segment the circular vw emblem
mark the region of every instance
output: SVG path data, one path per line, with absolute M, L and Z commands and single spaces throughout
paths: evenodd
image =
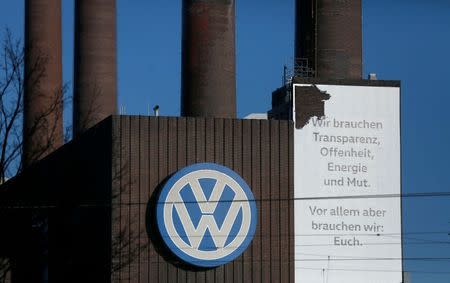
M 227 167 L 210 163 L 200 163 L 183 168 L 172 176 L 163 187 L 158 200 L 156 216 L 159 230 L 163 240 L 171 251 L 179 258 L 189 264 L 202 267 L 213 267 L 225 264 L 236 258 L 245 250 L 252 240 L 256 228 L 257 218 L 257 211 L 255 201 L 252 193 L 245 181 L 236 173 Z

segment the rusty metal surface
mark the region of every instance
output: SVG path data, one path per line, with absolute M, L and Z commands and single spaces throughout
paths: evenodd
M 25 64 L 24 73 L 25 77 L 24 110 L 23 147 L 23 161 L 25 167 L 36 161 L 44 157 L 55 149 L 62 145 L 63 141 L 62 108 L 62 79 L 61 36 L 61 0 L 26 0 L 25 5 Z
M 74 93 L 73 126 L 74 136 L 78 135 L 108 116 L 116 113 L 117 105 L 117 84 L 116 39 L 116 0 L 77 0 L 75 3 L 75 51 L 74 74 Z
M 235 0 L 211 0 L 207 1 L 183 0 L 183 7 L 182 63 L 181 116 L 213 117 L 232 118 L 236 117 L 236 74 L 235 51 Z
M 303 56 L 308 59 L 313 65 L 316 72 L 316 77 L 334 79 L 361 79 L 362 75 L 362 13 L 361 0 L 297 0 L 296 49 L 295 53 L 296 57 Z

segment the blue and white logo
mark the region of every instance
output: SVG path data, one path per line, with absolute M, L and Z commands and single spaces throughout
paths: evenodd
M 257 218 L 257 210 L 254 198 L 250 189 L 243 179 L 235 172 L 228 168 L 217 164 L 207 163 L 199 163 L 184 168 L 173 175 L 162 188 L 157 205 L 156 214 L 157 224 L 162 238 L 170 250 L 179 258 L 189 264 L 202 267 L 214 267 L 225 264 L 233 260 L 246 250 L 252 239 L 256 228 Z

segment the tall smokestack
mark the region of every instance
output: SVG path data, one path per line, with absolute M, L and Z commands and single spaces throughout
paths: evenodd
M 25 167 L 42 158 L 63 144 L 62 106 L 62 76 L 61 41 L 61 0 L 26 0 L 25 5 L 25 59 L 24 74 L 25 78 L 24 91 L 24 113 L 23 136 L 23 151 L 22 160 Z
M 182 46 L 182 63 L 181 116 L 219 117 L 230 118 L 236 118 L 236 74 L 235 51 L 235 0 L 183 0 L 183 23 Z
M 338 79 L 362 79 L 362 13 L 361 0 L 342 1 L 330 0 L 296 0 L 296 33 L 295 56 L 297 64 L 305 64 L 306 60 L 309 66 L 315 71 L 315 77 Z
M 77 0 L 75 3 L 75 41 L 74 88 L 73 131 L 75 137 L 110 115 L 115 114 L 117 110 L 117 87 L 116 54 L 116 0 Z

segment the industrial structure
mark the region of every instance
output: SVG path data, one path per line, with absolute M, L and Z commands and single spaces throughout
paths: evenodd
M 291 90 L 292 78 L 317 78 L 323 80 L 347 80 L 362 81 L 362 10 L 361 1 L 303 0 L 297 0 L 295 14 L 295 43 L 293 69 L 292 76 L 285 75 L 283 85 L 272 93 L 272 108 L 269 112 L 269 117 L 277 119 L 293 119 L 291 111 L 292 94 Z
M 117 116 L 116 0 L 79 0 L 75 2 L 75 47 L 73 129 L 74 139 L 62 147 L 62 126 L 60 104 L 47 123 L 55 121 L 53 143 L 32 166 L 29 153 L 35 151 L 45 133 L 27 134 L 37 112 L 54 99 L 61 87 L 61 0 L 28 0 L 26 4 L 26 40 L 37 44 L 27 48 L 26 71 L 34 58 L 34 46 L 38 46 L 47 54 L 52 55 L 45 68 L 47 73 L 38 90 L 29 85 L 25 96 L 24 159 L 29 166 L 20 174 L 2 186 L 0 191 L 1 223 L 10 227 L 0 237 L 0 248 L 13 262 L 13 282 L 252 282 L 295 282 L 294 245 L 293 134 L 291 85 L 293 81 L 316 79 L 337 80 L 360 80 L 362 71 L 361 1 L 296 0 L 295 75 L 303 78 L 289 79 L 282 88 L 274 92 L 269 120 L 236 120 L 235 4 L 235 0 L 183 1 L 181 117 L 153 117 Z M 156 225 L 155 208 L 159 192 L 167 179 L 185 166 L 204 162 L 222 164 L 241 176 L 252 190 L 258 209 L 258 224 L 251 244 L 238 258 L 215 268 L 200 268 L 190 265 L 176 257 L 164 243 Z M 42 238 L 41 244 L 33 246 L 35 235 Z M 42 99 L 35 97 L 38 92 L 46 93 Z M 40 219 L 40 225 L 31 225 L 35 219 Z
M 43 158 L 63 144 L 63 130 L 62 109 L 63 105 L 62 80 L 62 51 L 61 28 L 61 2 L 57 0 L 50 1 L 26 1 L 25 18 L 25 37 L 24 96 L 23 151 L 22 161 L 25 167 Z
M 217 0 L 203 1 L 187 0 L 183 1 L 182 14 L 183 19 L 182 42 L 181 115 L 192 117 L 209 117 L 236 118 L 236 78 L 235 33 L 235 0 Z
M 295 54 L 294 71 L 296 76 L 305 77 L 312 77 L 338 79 L 361 79 L 362 75 L 362 12 L 361 1 L 343 1 L 321 0 L 314 1 L 302 0 L 297 0 L 296 5 Z
M 116 114 L 117 110 L 117 91 L 116 20 L 116 5 L 115 1 L 85 0 L 75 1 L 75 47 L 74 72 L 73 137 L 81 134 L 86 130 L 111 115 Z

